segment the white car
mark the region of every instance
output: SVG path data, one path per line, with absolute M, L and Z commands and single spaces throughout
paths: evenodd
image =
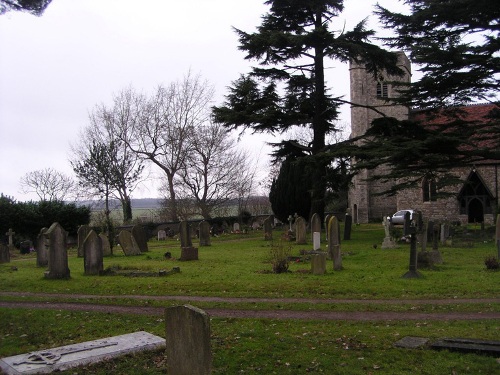
M 404 225 L 405 216 L 408 211 L 410 214 L 410 220 L 412 220 L 414 216 L 415 211 L 410 209 L 406 209 L 408 210 L 402 210 L 398 211 L 390 217 L 390 221 L 392 224 L 399 225 Z

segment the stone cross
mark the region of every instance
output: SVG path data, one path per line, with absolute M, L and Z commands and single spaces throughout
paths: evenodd
M 212 368 L 212 358 L 210 338 L 211 337 L 210 320 L 209 316 L 202 310 L 189 305 L 166 308 L 165 313 L 166 335 L 167 372 L 171 375 L 207 375 L 211 374 Z
M 418 216 L 410 221 L 410 212 L 406 212 L 405 216 L 404 227 L 404 235 L 410 235 L 410 250 L 409 271 L 402 276 L 404 278 L 419 278 L 423 276 L 418 272 L 417 267 L 417 261 L 418 257 L 417 250 L 417 233 L 421 232 L 423 226 L 421 212 L 417 212 L 414 216 Z
M 13 246 L 13 237 L 15 234 L 15 232 L 13 232 L 12 228 L 9 228 L 8 232 L 4 233 L 9 237 L 8 242 L 8 244 L 10 248 Z

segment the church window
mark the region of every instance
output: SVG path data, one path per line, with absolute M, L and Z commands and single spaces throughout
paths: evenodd
M 388 98 L 388 84 L 384 82 L 378 82 L 376 88 L 376 93 L 377 97 L 386 98 Z
M 425 177 L 423 180 L 422 185 L 423 200 L 424 202 L 435 201 L 437 200 L 437 194 L 436 181 L 432 178 Z

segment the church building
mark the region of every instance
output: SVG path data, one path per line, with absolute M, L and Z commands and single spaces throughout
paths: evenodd
M 464 183 L 453 188 L 451 197 L 436 199 L 436 181 L 424 178 L 419 188 L 404 190 L 393 196 L 376 195 L 390 188 L 390 182 L 371 181 L 370 177 L 388 171 L 388 166 L 380 165 L 376 171 L 364 170 L 354 177 L 348 199 L 354 222 L 363 223 L 380 220 L 385 216 L 389 216 L 401 209 L 412 209 L 422 211 L 425 218 L 465 223 L 493 223 L 498 203 L 499 186 L 498 177 L 499 162 L 481 162 L 465 168 L 458 168 L 453 171 Z M 363 135 L 376 117 L 382 117 L 381 113 L 402 120 L 413 118 L 425 120 L 424 111 L 412 110 L 404 106 L 392 104 L 386 100 L 397 96 L 396 90 L 391 86 L 391 82 L 409 83 L 411 79 L 411 65 L 405 53 L 399 53 L 398 65 L 406 73 L 402 76 L 379 75 L 376 79 L 372 74 L 367 72 L 362 64 L 350 63 L 350 84 L 351 102 L 365 106 L 361 107 L 353 105 L 351 109 L 351 138 Z M 486 117 L 493 110 L 498 111 L 496 104 L 480 104 L 462 107 L 464 119 L 479 120 Z M 440 118 L 433 120 L 432 124 L 439 124 Z M 375 111 L 367 106 L 374 107 Z

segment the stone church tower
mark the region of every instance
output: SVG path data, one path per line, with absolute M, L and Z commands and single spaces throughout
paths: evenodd
M 404 106 L 390 104 L 386 99 L 395 97 L 397 93 L 391 82 L 411 82 L 411 67 L 410 62 L 404 53 L 400 52 L 398 56 L 398 65 L 406 73 L 402 76 L 390 76 L 386 74 L 380 74 L 377 78 L 367 72 L 363 64 L 350 63 L 350 102 L 365 106 L 371 106 L 388 116 L 403 120 L 409 118 L 409 109 Z M 352 186 L 349 192 L 349 205 L 355 223 L 366 223 L 372 220 L 380 220 L 385 216 L 396 213 L 397 204 L 396 197 L 380 196 L 375 194 L 387 189 L 388 185 L 378 181 L 368 181 L 375 172 L 366 170 L 361 172 L 352 180 Z M 373 119 L 382 116 L 370 108 L 351 106 L 351 138 L 362 135 L 370 127 Z M 382 164 L 375 173 L 383 172 L 385 168 Z

